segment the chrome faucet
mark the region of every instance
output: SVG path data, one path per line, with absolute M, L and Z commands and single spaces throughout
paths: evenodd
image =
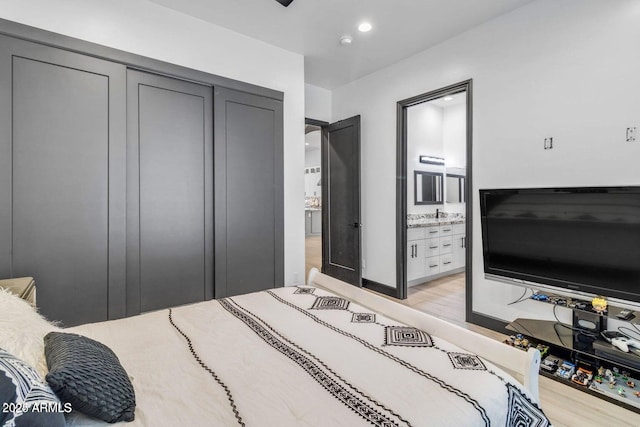
M 436 215 L 435 218 L 438 219 L 439 217 L 439 210 L 437 207 L 436 211 Z

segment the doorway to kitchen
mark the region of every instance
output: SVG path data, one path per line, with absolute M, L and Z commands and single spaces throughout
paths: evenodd
M 360 192 L 360 116 L 355 116 L 332 123 L 328 123 L 306 118 L 305 159 L 305 195 L 306 275 L 312 267 L 319 268 L 323 273 L 358 287 L 362 287 L 361 262 L 361 225 Z

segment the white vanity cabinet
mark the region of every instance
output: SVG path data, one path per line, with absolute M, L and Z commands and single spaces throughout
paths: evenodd
M 407 229 L 407 283 L 416 284 L 449 274 L 456 273 L 465 267 L 465 223 L 459 224 L 437 224 Z
M 466 229 L 465 224 L 454 224 L 452 234 L 452 262 L 451 269 L 457 269 L 465 267 L 466 255 Z
M 425 236 L 425 228 L 419 228 L 407 229 L 407 280 L 410 281 L 425 276 L 425 245 L 426 241 Z

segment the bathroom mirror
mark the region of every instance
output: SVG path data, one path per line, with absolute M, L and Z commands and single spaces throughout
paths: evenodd
M 451 174 L 447 173 L 446 178 L 446 203 L 465 203 L 465 178 L 463 175 Z
M 420 171 L 414 171 L 414 182 L 415 196 L 414 194 L 415 205 L 420 205 L 443 204 L 443 173 Z

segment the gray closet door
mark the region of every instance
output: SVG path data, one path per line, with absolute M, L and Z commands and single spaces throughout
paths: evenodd
M 215 255 L 215 297 L 220 298 L 284 285 L 283 123 L 283 106 L 281 101 L 228 89 L 216 87 L 214 96 L 215 108 Z
M 212 88 L 171 78 L 129 70 L 127 74 L 128 126 L 127 286 L 128 292 L 127 313 L 131 314 L 208 299 L 213 297 L 213 185 Z
M 6 37 L 0 37 L 0 277 L 34 276 L 37 284 L 37 299 L 40 310 L 49 319 L 61 321 L 66 326 L 124 316 L 124 277 L 125 135 L 125 67 L 116 64 Z

